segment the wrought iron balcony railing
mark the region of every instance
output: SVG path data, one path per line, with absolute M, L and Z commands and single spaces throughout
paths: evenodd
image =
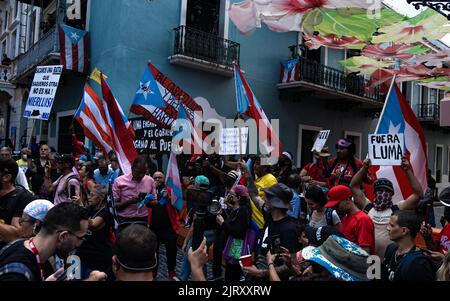
M 302 57 L 298 57 L 298 64 L 297 68 L 298 72 L 295 76 L 295 81 L 303 81 L 325 87 L 334 90 L 362 97 L 378 102 L 384 102 L 378 87 L 370 90 L 366 88 L 368 81 L 361 76 L 351 74 L 349 75 L 342 71 L 319 63 L 315 61 Z M 283 82 L 283 77 L 280 81 Z
M 418 119 L 421 121 L 437 122 L 440 118 L 440 109 L 439 104 L 435 103 L 430 103 L 432 104 L 419 104 L 418 107 Z
M 11 75 L 12 68 L 11 66 L 1 65 L 0 66 L 0 82 L 8 82 L 11 78 L 12 73 Z
M 17 76 L 21 75 L 25 72 L 34 67 L 43 61 L 48 56 L 53 53 L 59 53 L 60 49 L 59 44 L 58 31 L 56 26 L 48 32 L 37 42 L 32 46 L 23 54 L 17 59 Z
M 232 68 L 234 62 L 239 63 L 240 55 L 240 44 L 226 39 L 221 38 L 215 35 L 207 33 L 191 28 L 185 26 L 181 26 L 174 29 L 175 36 L 174 47 L 174 55 L 181 55 L 202 60 L 207 62 Z

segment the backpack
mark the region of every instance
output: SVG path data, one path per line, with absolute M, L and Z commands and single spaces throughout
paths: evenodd
M 14 274 L 18 274 L 24 276 L 27 280 L 31 282 L 34 281 L 33 273 L 31 271 L 25 264 L 18 262 L 12 262 L 0 267 L 0 276 L 13 273 Z M 20 243 L 26 241 L 24 240 L 18 240 L 13 242 L 12 242 L 6 246 L 1 250 L 0 251 L 0 257 L 12 246 L 17 243 Z
M 334 226 L 333 218 L 333 214 L 334 210 L 333 208 L 326 208 L 325 215 L 326 221 L 328 226 Z M 312 212 L 308 207 L 307 212 L 307 221 L 310 222 L 311 220 Z

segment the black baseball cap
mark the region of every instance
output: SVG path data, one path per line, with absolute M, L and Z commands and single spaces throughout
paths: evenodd
M 374 191 L 378 190 L 379 189 L 384 188 L 392 192 L 393 193 L 395 193 L 394 189 L 393 184 L 390 180 L 383 178 L 379 178 L 374 184 Z

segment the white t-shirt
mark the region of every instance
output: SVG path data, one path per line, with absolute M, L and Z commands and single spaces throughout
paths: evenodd
M 18 170 L 18 174 L 16 178 L 16 183 L 22 186 L 26 189 L 30 191 L 27 179 L 24 172 L 20 167 Z
M 326 210 L 321 217 L 318 219 L 316 219 L 316 214 L 312 213 L 310 218 L 309 225 L 310 226 L 316 228 L 318 228 L 328 226 L 328 224 L 326 216 Z M 333 210 L 332 214 L 332 218 L 333 226 L 337 225 L 337 224 L 341 223 L 341 221 L 338 214 L 337 214 L 336 210 Z
M 383 211 L 376 211 L 374 207 L 367 213 L 372 220 L 374 225 L 375 231 L 375 252 L 382 260 L 384 257 L 386 249 L 392 242 L 389 237 L 387 229 L 387 225 L 388 225 L 393 212 L 394 211 L 390 208 Z M 397 204 L 400 210 L 403 210 L 405 201 L 402 201 Z

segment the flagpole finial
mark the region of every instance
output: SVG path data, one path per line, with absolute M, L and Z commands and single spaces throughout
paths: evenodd
M 151 64 L 152 62 L 150 58 L 147 62 L 149 63 L 147 64 Z

